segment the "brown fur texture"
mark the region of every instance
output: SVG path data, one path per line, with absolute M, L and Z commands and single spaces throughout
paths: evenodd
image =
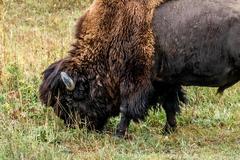
M 91 121 L 98 121 L 99 116 L 108 117 L 116 114 L 120 110 L 123 115 L 134 120 L 143 119 L 147 112 L 148 98 L 152 90 L 151 75 L 152 62 L 154 47 L 154 41 L 151 24 L 154 8 L 164 0 L 95 0 L 94 2 L 86 12 L 80 19 L 77 25 L 76 36 L 76 41 L 74 44 L 69 56 L 62 60 L 51 65 L 44 73 L 44 79 L 40 89 L 40 98 L 44 104 L 52 106 L 61 103 L 61 107 L 71 111 L 69 104 L 77 104 L 76 108 L 84 108 L 77 112 L 85 117 L 93 117 Z M 74 102 L 75 99 L 64 98 L 68 92 L 64 88 L 59 75 L 62 71 L 67 72 L 73 79 L 77 83 L 88 83 L 89 93 L 86 107 L 81 107 L 82 103 Z M 77 88 L 69 95 L 74 96 Z M 102 109 L 99 113 L 93 114 L 100 108 Z M 87 90 L 85 86 L 84 93 Z M 97 104 L 98 107 L 92 107 Z
M 72 52 L 71 56 L 76 57 L 77 55 L 84 65 L 85 61 L 88 65 L 90 61 L 98 61 L 99 56 L 106 55 L 110 52 L 117 58 L 119 58 L 119 54 L 123 54 L 133 47 L 138 50 L 140 55 L 144 52 L 144 56 L 146 60 L 151 59 L 153 52 L 154 39 L 153 37 L 151 24 L 154 8 L 160 3 L 164 0 L 95 0 L 94 2 L 87 11 L 80 19 L 77 25 L 76 36 L 77 41 L 74 46 L 76 46 Z M 105 50 L 109 48 L 111 49 L 111 51 Z
M 104 73 L 110 73 L 113 78 L 112 81 L 121 86 L 121 94 L 134 97 L 134 99 L 138 100 L 140 90 L 146 90 L 151 88 L 150 80 L 152 61 L 154 46 L 154 41 L 151 24 L 154 8 L 164 1 L 160 0 L 95 0 L 94 2 L 87 12 L 81 18 L 78 23 L 76 36 L 77 40 L 71 53 L 71 57 L 79 57 L 81 60 L 81 68 L 92 68 L 97 67 L 96 70 L 102 73 L 104 67 L 105 69 Z M 94 64 L 94 67 L 88 66 Z M 135 107 L 134 101 L 131 101 Z M 100 62 L 107 60 L 107 62 Z

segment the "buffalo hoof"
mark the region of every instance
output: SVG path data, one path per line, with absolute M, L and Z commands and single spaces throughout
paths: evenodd
M 123 130 L 117 130 L 115 134 L 115 137 L 120 138 L 125 138 L 125 132 L 127 131 Z
M 164 128 L 163 129 L 162 134 L 164 135 L 168 135 L 174 133 L 176 130 L 176 125 L 174 125 L 166 124 Z

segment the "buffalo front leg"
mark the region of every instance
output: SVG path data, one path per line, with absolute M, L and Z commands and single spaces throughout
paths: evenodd
M 130 123 L 131 120 L 132 119 L 127 116 L 125 115 L 127 114 L 121 113 L 121 118 L 119 123 L 117 127 L 116 134 L 117 137 L 123 138 L 125 135 Z
M 152 81 L 150 81 L 145 83 L 141 82 L 146 85 L 137 86 L 136 85 L 130 85 L 124 86 L 128 83 L 123 83 L 123 85 L 121 88 L 121 92 L 122 94 L 121 99 L 121 103 L 120 107 L 121 117 L 120 122 L 117 127 L 116 134 L 119 137 L 124 137 L 127 130 L 132 119 L 135 122 L 139 122 L 140 120 L 144 120 L 145 116 L 147 115 L 148 107 L 148 101 L 149 95 L 152 89 L 151 82 Z

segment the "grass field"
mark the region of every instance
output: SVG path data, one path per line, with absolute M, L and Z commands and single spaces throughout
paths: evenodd
M 73 0 L 2 0 L 5 2 L 0 1 L 1 20 L 0 25 L 0 160 L 9 159 L 64 159 L 136 159 L 225 159 L 240 159 L 240 84 L 236 85 L 228 90 L 221 96 L 216 94 L 216 89 L 190 87 L 186 88 L 189 97 L 189 104 L 184 106 L 182 114 L 178 118 L 178 129 L 176 133 L 168 136 L 162 136 L 161 131 L 165 121 L 165 116 L 162 111 L 152 112 L 145 122 L 138 124 L 131 124 L 129 133 L 132 138 L 127 140 L 118 139 L 113 137 L 114 131 L 118 118 L 113 119 L 108 123 L 105 134 L 89 132 L 84 129 L 70 129 L 65 127 L 62 121 L 55 116 L 51 109 L 43 107 L 38 99 L 38 88 L 41 81 L 41 72 L 50 64 L 56 60 L 64 57 L 67 53 L 73 40 L 74 26 L 77 19 L 88 5 L 89 1 Z

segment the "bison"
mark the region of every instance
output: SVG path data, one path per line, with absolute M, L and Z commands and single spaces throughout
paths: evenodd
M 152 22 L 155 39 L 155 52 L 152 82 L 155 87 L 158 91 L 165 92 L 165 102 L 163 106 L 166 112 L 167 118 L 166 131 L 174 130 L 176 123 L 175 115 L 178 108 L 178 88 L 182 86 L 197 86 L 218 87 L 218 93 L 222 92 L 236 83 L 240 80 L 240 0 L 193 0 L 179 0 L 166 3 L 158 7 L 155 11 Z
M 143 118 L 147 114 L 148 106 L 157 104 L 159 95 L 167 117 L 165 132 L 169 133 L 176 128 L 176 112 L 179 111 L 179 100 L 186 101 L 184 93 L 182 90 L 182 85 L 186 85 L 218 87 L 220 92 L 229 87 L 240 80 L 240 42 L 239 38 L 240 32 L 240 4 L 239 0 L 205 0 L 201 1 L 183 0 L 164 3 L 155 10 L 152 22 L 152 26 L 155 44 L 154 47 L 154 57 L 149 56 L 145 57 L 146 52 L 139 52 L 139 47 L 132 47 L 133 44 L 138 43 L 141 36 L 142 44 L 151 42 L 151 36 L 144 34 L 138 37 L 133 31 L 138 30 L 144 31 L 147 23 L 135 23 L 139 16 L 129 14 L 129 10 L 124 10 L 120 16 L 121 18 L 114 20 L 119 14 L 119 7 L 114 6 L 119 3 L 98 6 L 99 9 L 103 6 L 114 11 L 114 12 L 103 13 L 96 9 L 94 13 L 100 13 L 104 15 L 103 17 L 92 17 L 93 21 L 87 20 L 91 25 L 86 25 L 86 19 L 92 11 L 88 11 L 80 20 L 77 26 L 76 42 L 74 48 L 69 56 L 49 66 L 44 72 L 44 76 L 43 81 L 40 87 L 40 98 L 44 104 L 52 106 L 57 115 L 64 120 L 66 124 L 69 124 L 86 122 L 87 127 L 101 130 L 109 118 L 118 115 L 120 111 L 122 115 L 117 130 L 117 135 L 123 136 L 129 124 L 132 119 L 136 121 Z M 104 33 L 91 40 L 91 31 L 104 30 Z M 93 46 L 99 46 L 99 39 L 101 48 L 90 48 Z M 84 41 L 91 45 L 86 48 Z M 108 35 L 113 35 L 110 40 Z M 127 1 L 117 1 L 122 3 Z M 151 72 L 148 71 L 150 65 Z M 84 36 L 87 32 L 88 37 Z M 94 55 L 96 52 L 101 54 Z M 101 26 L 99 28 L 92 26 Z M 89 26 L 90 30 L 86 30 Z M 153 62 L 149 62 L 150 58 Z
M 109 117 L 115 116 L 121 113 L 121 119 L 116 132 L 117 136 L 124 136 L 126 130 L 131 120 L 138 121 L 144 118 L 148 110 L 149 99 L 152 92 L 151 72 L 154 44 L 151 24 L 152 20 L 153 10 L 158 3 L 164 2 L 164 0 L 113 0 L 109 1 L 103 0 L 96 0 L 87 11 L 80 19 L 77 25 L 76 38 L 73 48 L 68 56 L 50 65 L 43 73 L 43 81 L 40 87 L 40 98 L 43 103 L 48 106 L 52 106 L 55 112 L 67 125 L 80 124 L 84 123 L 90 129 L 102 130 Z

